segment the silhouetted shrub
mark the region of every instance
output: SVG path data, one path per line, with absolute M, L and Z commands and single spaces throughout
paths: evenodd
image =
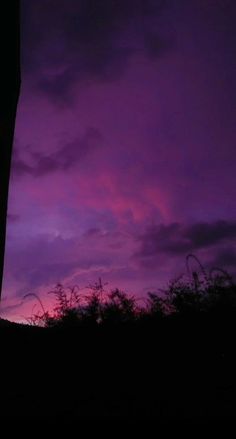
M 169 314 L 175 314 L 189 316 L 204 314 L 224 315 L 236 314 L 236 287 L 231 277 L 226 271 L 216 268 L 206 271 L 194 255 L 188 255 L 187 264 L 191 256 L 199 263 L 200 270 L 190 272 L 189 265 L 187 265 L 188 276 L 182 276 L 170 282 L 167 288 L 160 295 L 149 291 L 145 307 L 138 307 L 136 298 L 116 288 L 107 293 L 101 279 L 88 287 L 89 293 L 84 296 L 78 286 L 66 288 L 59 284 L 50 292 L 56 299 L 56 305 L 51 313 L 45 310 L 40 298 L 34 294 L 28 294 L 37 298 L 42 311 L 32 315 L 28 322 L 34 325 L 50 327 L 57 326 L 69 327 L 82 326 L 113 325 L 149 321 L 159 321 Z
M 196 286 L 192 281 L 184 281 L 181 277 L 172 281 L 169 286 L 166 292 L 165 302 L 170 312 L 187 313 L 196 313 L 201 312 L 204 308 L 204 291 Z
M 230 275 L 226 271 L 219 269 L 215 269 L 208 272 L 204 269 L 203 273 L 199 273 L 195 271 L 192 272 L 191 276 L 186 279 L 182 276 L 171 282 L 165 293 L 165 302 L 171 311 L 184 314 L 215 313 L 221 314 L 224 313 L 231 313 L 236 311 L 236 287 Z
M 133 297 L 128 297 L 126 293 L 123 292 L 117 289 L 111 291 L 108 295 L 108 300 L 104 304 L 102 310 L 102 322 L 111 324 L 124 323 L 132 322 L 137 319 L 138 315 L 138 311 L 135 298 Z
M 167 309 L 166 308 L 166 301 L 161 297 L 154 293 L 148 292 L 147 306 L 147 310 L 148 314 L 154 317 L 163 317 L 166 313 Z

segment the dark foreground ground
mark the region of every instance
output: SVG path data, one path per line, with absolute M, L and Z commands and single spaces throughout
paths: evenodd
M 161 421 L 180 420 L 195 422 L 221 420 L 233 420 L 236 416 L 236 347 L 235 336 L 236 324 L 235 319 L 216 319 L 192 318 L 180 319 L 176 317 L 162 322 L 133 327 L 108 328 L 46 329 L 27 327 L 0 325 L 1 385 L 1 419 L 55 419 L 67 421 L 78 419 L 126 419 L 130 420 L 153 419 Z

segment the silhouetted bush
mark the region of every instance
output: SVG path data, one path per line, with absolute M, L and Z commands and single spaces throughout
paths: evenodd
M 95 327 L 99 325 L 118 325 L 122 324 L 148 321 L 157 322 L 171 314 L 190 316 L 204 314 L 219 316 L 236 314 L 236 287 L 231 277 L 226 271 L 216 268 L 206 271 L 194 255 L 188 255 L 187 262 L 188 276 L 182 276 L 170 282 L 167 288 L 163 290 L 161 295 L 153 292 L 147 294 L 146 306 L 141 307 L 137 305 L 137 299 L 116 288 L 107 293 L 101 280 L 87 287 L 89 291 L 85 296 L 77 286 L 66 288 L 58 283 L 50 293 L 57 299 L 52 314 L 45 310 L 41 301 L 37 296 L 33 294 L 39 301 L 42 311 L 35 314 L 28 320 L 31 324 L 49 327 L 58 326 L 66 327 L 85 326 Z M 190 272 L 188 264 L 190 257 L 195 259 L 199 264 L 201 270 Z
M 133 297 L 128 297 L 126 293 L 123 292 L 117 289 L 111 291 L 108 295 L 108 300 L 104 304 L 102 308 L 102 314 L 101 318 L 103 323 L 110 324 L 127 323 L 135 321 L 138 317 L 138 310 L 135 298 Z
M 184 314 L 215 313 L 221 314 L 224 313 L 231 313 L 236 311 L 236 287 L 228 273 L 220 269 L 214 270 L 214 276 L 212 270 L 208 273 L 204 272 L 202 278 L 199 273 L 195 272 L 192 273 L 192 277 L 184 280 L 183 277 L 177 279 L 171 282 L 165 293 L 165 302 L 167 306 L 172 312 Z
M 166 302 L 164 298 L 157 295 L 157 294 L 150 292 L 148 292 L 147 307 L 147 314 L 152 317 L 157 318 L 163 317 L 166 313 L 167 311 Z

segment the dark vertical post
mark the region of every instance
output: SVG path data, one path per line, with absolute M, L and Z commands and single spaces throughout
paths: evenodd
M 4 262 L 6 229 L 8 195 L 12 149 L 17 105 L 20 88 L 20 0 L 2 0 L 0 6 L 0 298 L 1 296 Z

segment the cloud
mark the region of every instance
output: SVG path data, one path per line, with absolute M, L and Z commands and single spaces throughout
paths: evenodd
M 70 0 L 70 3 L 66 0 L 42 0 L 38 2 L 33 2 L 29 0 L 22 0 L 22 61 L 23 71 L 29 74 L 34 83 L 40 91 L 46 93 L 52 100 L 67 103 L 73 99 L 73 83 L 90 80 L 107 81 L 113 80 L 121 75 L 130 57 L 141 50 L 147 55 L 157 56 L 165 50 L 166 43 L 156 30 L 157 25 L 155 19 L 159 17 L 165 3 L 163 0 Z
M 226 221 L 221 220 L 210 223 L 202 222 L 190 225 L 186 225 L 178 223 L 173 223 L 166 225 L 162 224 L 148 228 L 144 234 L 138 237 L 140 244 L 140 249 L 136 252 L 135 257 L 143 261 L 158 258 L 182 255 L 198 250 L 210 248 L 223 242 L 232 242 L 232 240 L 236 238 L 236 221 Z
M 189 241 L 193 247 L 193 248 L 197 248 L 206 247 L 213 245 L 222 241 L 226 239 L 236 238 L 236 221 L 226 221 L 220 220 L 222 221 L 217 221 L 213 223 L 206 223 L 202 222 L 200 223 L 194 224 L 185 231 L 185 236 Z
M 9 260 L 11 264 L 11 274 L 18 283 L 24 282 L 27 274 L 27 288 L 36 288 L 42 285 L 59 281 L 64 277 L 70 274 L 79 264 L 76 258 L 76 249 L 77 241 L 73 239 L 65 239 L 59 236 L 53 237 L 47 234 L 39 234 L 32 238 L 27 240 L 19 246 L 16 241 L 11 247 L 9 244 L 6 256 L 6 271 L 8 269 Z
M 39 177 L 59 171 L 67 171 L 79 164 L 82 160 L 94 150 L 100 147 L 102 143 L 102 136 L 99 130 L 90 126 L 86 131 L 83 137 L 79 137 L 74 139 L 63 146 L 58 150 L 48 155 L 43 155 L 40 153 L 29 153 L 31 164 L 28 163 L 25 159 L 21 158 L 19 150 L 17 149 L 13 152 L 12 173 L 17 176 L 28 175 Z
M 220 249 L 213 262 L 212 261 L 212 266 L 223 267 L 232 267 L 234 270 L 236 275 L 236 253 L 235 248 L 234 248 L 230 246 L 228 247 L 224 247 L 221 249 Z
M 5 273 L 17 284 L 21 285 L 18 296 L 22 296 L 22 287 L 27 279 L 27 289 L 34 289 L 64 281 L 68 277 L 85 275 L 88 277 L 98 271 L 104 271 L 114 270 L 118 267 L 125 265 L 126 257 L 124 253 L 124 247 L 127 251 L 132 244 L 132 239 L 127 239 L 127 236 L 114 229 L 108 230 L 102 227 L 98 228 L 88 228 L 87 231 L 74 233 L 71 237 L 64 237 L 60 234 L 39 233 L 25 238 L 25 240 L 15 240 L 8 243 L 5 264 Z
M 33 167 L 28 164 L 27 164 L 25 160 L 21 158 L 19 150 L 15 149 L 13 151 L 13 155 L 11 167 L 11 174 L 15 176 L 30 175 L 33 171 Z

